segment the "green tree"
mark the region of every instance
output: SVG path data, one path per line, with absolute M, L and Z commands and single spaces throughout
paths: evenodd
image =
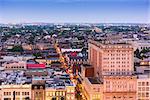
M 43 55 L 40 54 L 42 53 L 35 53 L 32 55 L 36 57 L 34 58 L 37 58 Z
M 17 46 L 13 46 L 12 50 L 11 48 L 10 51 L 13 52 L 23 52 L 23 49 L 21 45 L 15 45 Z
M 135 57 L 139 58 L 140 60 L 141 58 L 141 51 L 140 53 L 139 49 L 135 49 L 137 50 L 134 52 Z

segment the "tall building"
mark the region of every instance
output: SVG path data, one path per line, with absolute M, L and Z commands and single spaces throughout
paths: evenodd
M 89 56 L 88 58 L 90 63 L 93 65 L 94 69 L 95 76 L 100 77 L 103 75 L 131 75 L 133 73 L 134 67 L 134 59 L 133 61 L 134 54 L 132 46 L 130 44 L 126 44 L 120 43 L 113 44 L 106 42 L 102 42 L 90 40 L 89 43 Z
M 130 44 L 122 43 L 112 43 L 105 41 L 96 41 L 90 40 L 89 43 L 89 63 L 93 65 L 94 69 L 94 76 L 99 78 L 103 83 L 103 100 L 136 100 L 136 86 L 137 78 L 134 74 L 134 59 L 133 61 L 134 53 L 133 48 Z

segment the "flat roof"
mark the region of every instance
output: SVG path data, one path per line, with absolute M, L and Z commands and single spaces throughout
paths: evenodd
M 102 82 L 96 77 L 89 77 L 88 79 L 91 83 L 92 84 L 101 84 Z

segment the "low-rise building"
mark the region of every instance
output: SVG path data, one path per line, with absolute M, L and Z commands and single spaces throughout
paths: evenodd
M 9 84 L 5 85 L 1 85 L 0 87 L 1 91 L 1 100 L 31 100 L 31 84 L 23 84 L 25 85 L 21 84 L 16 85 L 12 84 L 11 85 Z
M 140 74 L 138 75 L 137 84 L 137 100 L 149 100 L 150 98 L 150 74 L 149 73 L 147 74 Z
M 32 84 L 32 100 L 45 100 L 45 84 L 35 83 L 37 84 Z
M 24 61 L 7 61 L 2 65 L 4 68 L 4 70 L 25 70 L 26 68 L 26 62 Z
M 94 77 L 90 77 L 88 78 L 84 78 L 83 83 L 82 81 L 83 88 L 83 92 L 87 99 L 88 100 L 102 100 L 103 98 L 103 84 L 102 83 L 98 78 Z
M 136 100 L 136 90 L 137 92 L 136 87 L 137 77 L 135 76 L 104 76 L 104 90 L 103 92 L 104 96 L 103 100 Z
M 31 78 L 28 78 L 24 76 L 24 72 L 22 71 L 10 71 L 6 70 L 8 71 L 2 71 L 0 74 L 0 91 L 1 95 L 0 93 L 1 100 L 32 100 L 31 95 Z

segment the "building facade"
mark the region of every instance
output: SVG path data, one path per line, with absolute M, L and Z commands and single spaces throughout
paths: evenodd
M 104 97 L 103 100 L 136 100 L 136 83 L 137 79 L 136 76 L 104 76 L 104 88 L 103 93 Z
M 20 85 L 2 85 L 0 86 L 1 92 L 1 100 L 32 100 L 31 97 L 31 84 L 27 84 L 23 85 L 19 84 Z
M 2 66 L 4 67 L 4 70 L 25 70 L 26 68 L 26 62 L 24 61 L 9 61 L 5 62 Z
M 138 75 L 137 84 L 137 100 L 149 100 L 150 98 L 150 75 Z
M 132 46 L 129 44 L 114 44 L 106 43 L 102 43 L 95 41 L 90 40 L 89 43 L 89 62 L 93 65 L 95 74 L 95 76 L 108 75 L 126 75 L 130 74 L 130 76 L 133 72 L 134 60 L 133 61 L 134 54 Z

